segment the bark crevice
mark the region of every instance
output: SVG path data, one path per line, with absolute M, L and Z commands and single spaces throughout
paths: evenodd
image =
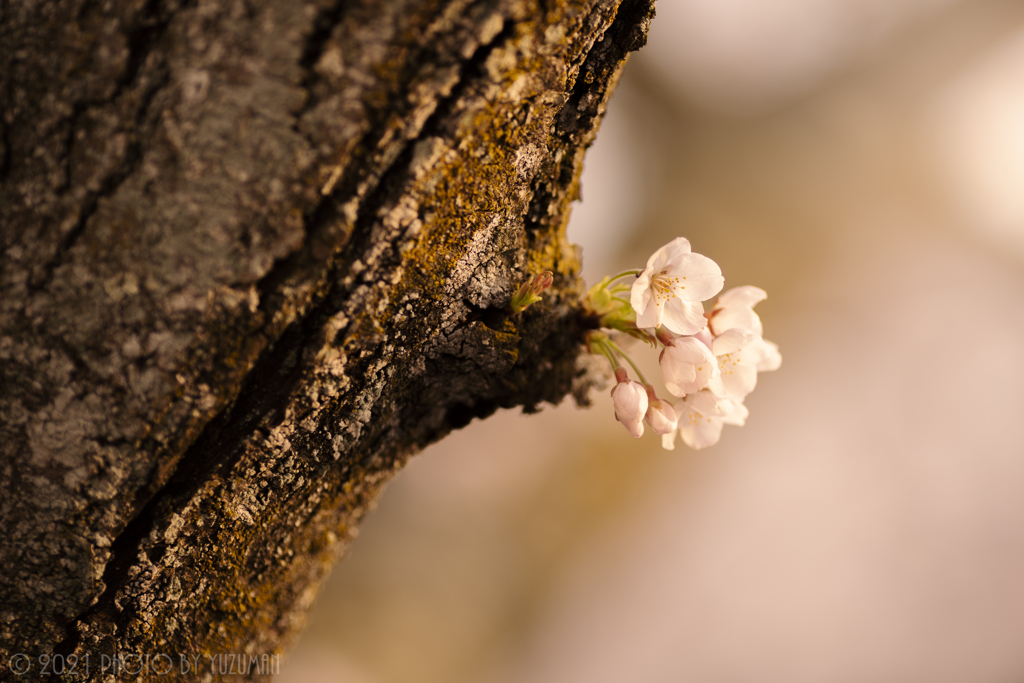
M 174 12 L 164 7 L 164 0 L 147 0 L 135 20 L 135 26 L 126 32 L 127 57 L 123 74 L 114 81 L 112 94 L 104 99 L 85 98 L 71 103 L 71 114 L 57 125 L 67 129 L 62 162 L 65 174 L 64 186 L 56 188 L 57 195 L 68 195 L 73 188 L 73 159 L 77 135 L 83 115 L 111 105 L 116 105 L 135 88 L 141 88 L 134 111 L 123 115 L 123 121 L 128 122 L 125 132 L 131 138 L 120 161 L 101 181 L 97 190 L 88 190 L 82 199 L 75 200 L 78 205 L 78 217 L 74 224 L 62 237 L 54 255 L 42 268 L 40 273 L 32 283 L 32 292 L 44 289 L 67 254 L 85 231 L 100 202 L 114 194 L 124 181 L 136 171 L 142 159 L 141 129 L 153 100 L 159 92 L 169 85 L 169 76 L 164 65 L 154 65 L 148 77 L 154 82 L 144 86 L 139 81 L 142 69 L 148 57 L 158 52 L 157 47 L 174 17 Z M 83 3 L 79 15 L 79 22 L 84 21 L 90 7 L 89 3 Z M 184 9 L 193 4 L 194 0 L 186 0 L 179 9 Z

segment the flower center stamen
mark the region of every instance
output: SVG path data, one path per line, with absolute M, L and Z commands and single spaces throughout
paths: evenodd
M 685 289 L 685 286 L 681 284 L 681 278 L 668 276 L 664 270 L 651 278 L 651 289 L 656 303 L 662 303 L 676 296 L 675 289 Z
M 718 365 L 721 373 L 727 375 L 734 374 L 734 370 L 728 366 L 736 366 L 743 362 L 738 352 L 733 352 L 720 355 L 717 356 Z

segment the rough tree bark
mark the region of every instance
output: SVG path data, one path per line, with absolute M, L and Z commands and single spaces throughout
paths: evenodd
M 644 43 L 654 0 L 6 0 L 0 4 L 0 293 L 0 679 L 14 653 L 92 656 L 92 671 L 67 680 L 101 680 L 97 658 L 116 653 L 269 653 L 295 634 L 320 582 L 384 482 L 422 446 L 496 409 L 585 396 L 589 379 L 580 369 L 579 259 L 563 232 L 583 161 L 626 54 Z M 555 272 L 555 284 L 543 303 L 512 319 L 504 309 L 517 284 L 544 268 Z

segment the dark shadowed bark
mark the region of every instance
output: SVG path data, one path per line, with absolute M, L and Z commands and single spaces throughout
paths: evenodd
M 422 446 L 496 409 L 585 396 L 589 381 L 579 357 L 587 321 L 579 315 L 579 257 L 563 232 L 583 160 L 626 55 L 644 42 L 653 0 L 2 0 L 0 19 L 0 455 L 0 680 L 15 653 L 93 656 L 92 680 L 101 653 L 275 653 L 297 631 L 320 582 L 384 482 Z M 542 269 L 554 271 L 556 283 L 542 302 L 513 318 L 505 308 L 516 286 Z

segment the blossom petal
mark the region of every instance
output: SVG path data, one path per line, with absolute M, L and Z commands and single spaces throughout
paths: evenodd
M 714 445 L 720 439 L 723 423 L 722 415 L 728 415 L 735 411 L 735 406 L 731 401 L 716 396 L 707 390 L 690 395 L 677 407 L 679 416 L 679 432 L 685 443 L 692 448 L 699 449 Z
M 709 380 L 706 387 L 707 390 L 720 397 L 726 397 L 726 390 L 722 378 L 721 373 L 718 373 Z
M 706 326 L 707 320 L 703 314 L 703 305 L 698 301 L 688 300 L 673 296 L 664 306 L 661 312 L 660 321 L 668 330 L 681 335 L 692 335 L 698 332 Z M 638 315 L 637 327 L 650 327 L 641 323 Z
M 691 253 L 691 246 L 688 240 L 683 237 L 678 237 L 667 244 L 656 250 L 648 260 L 645 272 L 656 273 L 668 266 L 673 266 L 678 263 L 684 256 Z
M 642 329 L 657 328 L 662 324 L 664 316 L 664 305 L 656 300 L 652 295 L 650 287 L 641 292 L 640 297 L 642 304 L 642 309 L 633 304 L 633 308 L 637 315 L 636 323 L 637 327 Z M 631 305 L 633 298 L 631 294 Z
M 663 350 L 660 360 L 664 383 L 672 395 L 681 397 L 687 394 L 696 392 L 705 387 L 710 379 L 718 370 L 718 361 L 705 344 L 694 337 L 679 337 Z
M 676 430 L 678 421 L 675 411 L 672 405 L 665 401 L 659 399 L 651 400 L 645 417 L 648 423 L 656 434 L 663 435 L 672 433 Z
M 677 432 L 674 429 L 671 433 L 662 435 L 662 445 L 663 449 L 668 450 L 674 450 Z
M 643 421 L 620 421 L 634 438 L 638 438 L 642 437 L 644 430 Z
M 693 364 L 700 364 L 708 360 L 713 360 L 715 357 L 712 351 L 702 342 L 696 336 L 684 336 L 673 339 L 665 348 L 662 355 L 670 354 L 675 361 Z
M 714 445 L 719 441 L 724 423 L 721 418 L 705 417 L 691 410 L 687 410 L 685 415 L 681 417 L 680 422 L 679 433 L 685 443 L 691 448 L 698 450 Z
M 726 424 L 738 426 L 743 426 L 749 415 L 749 410 L 741 403 L 734 403 L 734 408 L 730 413 L 722 418 L 723 423 Z
M 701 391 L 686 397 L 685 404 L 705 417 L 723 417 L 730 414 L 734 409 L 735 405 L 733 401 L 728 398 L 718 396 L 709 391 Z
M 719 335 L 730 329 L 744 329 L 759 335 L 763 334 L 763 328 L 760 318 L 753 310 L 753 306 L 768 296 L 762 289 L 751 286 L 743 286 L 731 289 L 719 296 L 711 315 L 710 326 L 713 333 Z
M 724 284 L 724 278 L 720 268 L 716 262 L 709 258 L 700 254 L 691 252 L 680 257 L 671 271 L 671 275 L 684 278 L 682 284 L 685 288 L 683 295 L 687 298 L 702 301 L 712 298 L 721 291 Z
M 692 388 L 697 379 L 697 364 L 686 361 L 681 361 L 675 358 L 675 354 L 667 349 L 661 353 L 660 363 L 664 382 L 671 393 L 676 396 L 681 397 L 702 387 Z
M 700 331 L 692 336 L 705 344 L 709 349 L 713 347 L 713 336 L 710 330 L 706 327 Z
M 758 335 L 763 334 L 763 326 L 759 317 L 752 309 L 743 307 L 732 307 L 713 310 L 710 320 L 710 326 L 713 334 L 720 335 L 731 329 L 739 329 L 746 330 Z
M 652 271 L 649 267 L 647 270 L 643 271 L 633 283 L 630 294 L 630 300 L 631 306 L 637 314 L 638 320 L 647 310 L 652 298 L 651 289 L 650 290 L 651 283 Z M 656 325 L 648 325 L 640 327 L 653 327 Z
M 734 328 L 725 331 L 713 340 L 712 348 L 715 355 L 718 356 L 734 353 L 743 349 L 749 344 L 759 337 L 750 331 L 738 328 Z
M 720 363 L 721 373 L 721 382 L 724 389 L 724 396 L 736 402 L 742 402 L 748 394 L 752 392 L 757 382 L 757 371 L 755 365 L 742 362 L 727 364 L 724 368 Z
M 767 299 L 767 294 L 763 289 L 753 286 L 741 286 L 727 290 L 720 295 L 716 303 L 715 308 L 739 307 L 746 307 L 751 308 L 761 301 Z
M 757 372 L 773 371 L 778 369 L 781 365 L 782 359 L 777 344 L 767 340 L 758 338 L 744 350 L 744 355 L 750 354 L 750 361 L 755 365 Z

